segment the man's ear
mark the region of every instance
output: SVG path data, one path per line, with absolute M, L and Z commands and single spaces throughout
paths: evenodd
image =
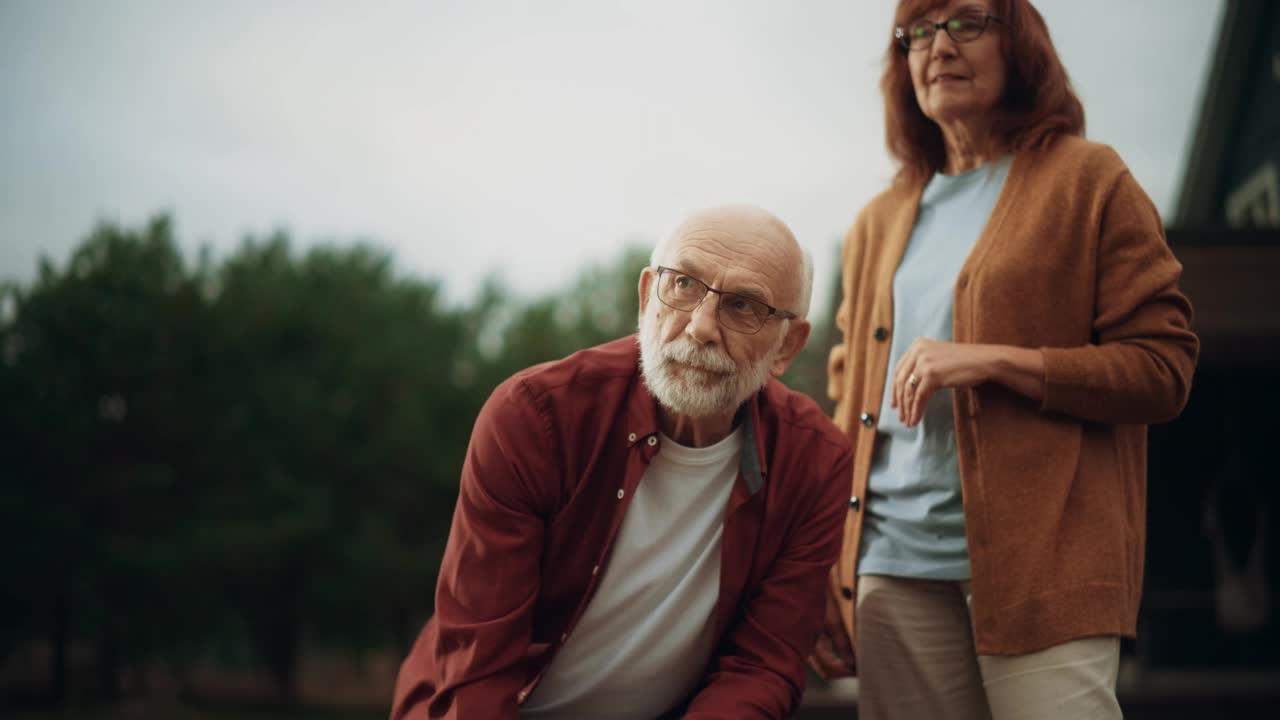
M 770 368 L 771 375 L 780 378 L 804 346 L 811 332 L 811 324 L 806 320 L 792 320 L 779 352 Z
M 642 316 L 652 295 L 652 286 L 655 276 L 653 268 L 645 267 L 640 274 L 638 285 L 639 301 L 639 312 Z

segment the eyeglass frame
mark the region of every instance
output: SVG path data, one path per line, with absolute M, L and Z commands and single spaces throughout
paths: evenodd
M 758 299 L 736 292 L 719 290 L 687 272 L 663 266 L 657 266 L 653 268 L 655 275 L 654 295 L 661 302 L 668 307 L 681 312 L 692 312 L 697 310 L 712 292 L 723 297 L 732 297 L 739 298 L 766 308 L 768 312 L 754 331 L 748 332 L 725 324 L 720 318 L 720 314 L 723 302 L 716 303 L 716 317 L 719 324 L 727 329 L 746 335 L 755 335 L 761 331 L 771 317 L 777 317 L 782 320 L 797 319 L 797 315 L 791 312 L 774 307 Z M 705 288 L 702 297 L 691 308 L 682 308 L 671 304 L 664 299 L 660 291 L 663 273 L 673 273 L 677 275 L 686 277 L 701 285 Z
M 1004 22 L 999 17 L 988 13 L 982 13 L 983 19 L 982 28 L 975 37 L 967 40 L 960 40 L 955 37 L 947 26 L 951 22 L 965 15 L 978 15 L 978 13 L 968 10 L 959 12 L 951 17 L 939 23 L 934 22 L 922 17 L 904 26 L 897 26 L 894 31 L 894 36 L 902 46 L 905 52 L 911 52 L 911 39 L 907 37 L 907 29 L 914 25 L 922 23 L 927 26 L 932 26 L 929 43 L 916 49 L 922 50 L 932 46 L 938 30 L 943 30 L 954 44 L 965 44 L 976 41 L 984 35 L 992 20 L 998 23 Z

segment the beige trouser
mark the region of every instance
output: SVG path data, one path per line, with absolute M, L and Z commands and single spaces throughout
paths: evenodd
M 966 582 L 916 580 L 869 575 L 858 577 L 856 653 L 859 678 L 859 720 L 910 720 L 990 718 L 997 720 L 1027 719 L 1122 718 L 1114 692 L 1119 659 L 1119 639 L 1113 636 L 1080 639 L 1021 656 L 976 655 L 970 616 L 970 584 Z

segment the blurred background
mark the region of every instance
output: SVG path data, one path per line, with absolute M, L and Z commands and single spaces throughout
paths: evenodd
M 688 209 L 724 202 L 754 202 L 782 216 L 817 259 L 812 340 L 785 380 L 824 403 L 840 238 L 859 208 L 889 181 L 877 78 L 892 24 L 892 3 L 876 0 L 451 1 L 358 3 L 0 1 L 0 577 L 0 715 L 22 718 L 384 718 L 397 666 L 427 616 L 472 420 L 493 386 L 516 370 L 633 331 L 637 276 L 651 246 Z M 1126 644 L 1119 692 L 1130 717 L 1280 715 L 1280 643 L 1276 620 L 1274 409 L 1280 402 L 1280 86 L 1280 4 L 1271 0 L 1040 0 L 1040 8 L 1086 108 L 1089 138 L 1115 146 L 1163 213 L 1205 348 L 1189 407 L 1178 421 L 1151 429 L 1148 569 L 1139 640 Z M 850 717 L 856 685 L 813 681 L 803 717 Z

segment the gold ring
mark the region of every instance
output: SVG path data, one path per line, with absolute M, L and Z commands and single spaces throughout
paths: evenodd
M 913 388 L 917 387 L 920 381 L 918 377 L 913 373 L 909 375 L 909 377 L 907 381 L 908 385 Z

